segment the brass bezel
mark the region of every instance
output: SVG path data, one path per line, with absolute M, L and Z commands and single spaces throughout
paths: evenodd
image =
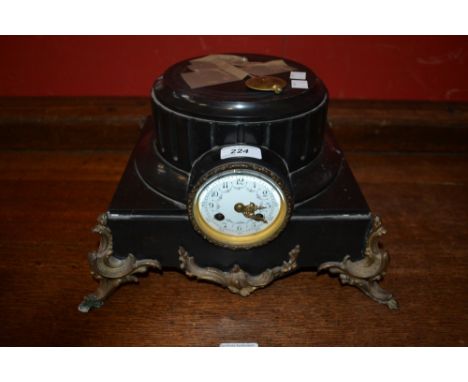
M 196 232 L 200 234 L 208 241 L 219 246 L 231 249 L 248 249 L 264 245 L 274 239 L 283 231 L 289 220 L 292 208 L 292 201 L 291 194 L 289 190 L 282 179 L 272 171 L 264 167 L 254 163 L 240 162 L 232 162 L 214 168 L 206 174 L 195 184 L 188 197 L 188 212 L 189 218 Z M 254 234 L 243 236 L 236 236 L 221 233 L 209 226 L 201 216 L 196 206 L 198 201 L 197 196 L 199 190 L 208 180 L 225 172 L 229 172 L 234 170 L 247 170 L 260 173 L 263 177 L 265 176 L 279 189 L 282 203 L 278 215 L 275 220 L 269 227 L 264 230 Z

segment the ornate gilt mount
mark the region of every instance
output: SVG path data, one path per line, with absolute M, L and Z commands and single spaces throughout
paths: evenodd
M 143 273 L 152 268 L 162 269 L 160 263 L 156 260 L 149 259 L 141 260 L 137 260 L 131 253 L 124 259 L 116 258 L 113 254 L 112 235 L 111 231 L 107 225 L 107 214 L 105 213 L 98 217 L 98 223 L 92 231 L 101 235 L 101 240 L 98 250 L 89 254 L 88 257 L 92 276 L 99 281 L 99 285 L 95 292 L 86 296 L 77 309 L 81 312 L 87 312 L 91 309 L 101 307 L 108 296 L 118 287 L 122 284 L 130 282 L 138 282 L 138 278 L 134 275 Z
M 181 246 L 178 251 L 181 270 L 184 270 L 187 276 L 209 281 L 219 284 L 227 288 L 232 292 L 245 297 L 249 295 L 257 289 L 262 288 L 266 286 L 276 279 L 292 271 L 297 268 L 297 258 L 300 252 L 300 246 L 296 245 L 289 253 L 289 261 L 284 261 L 282 265 L 266 270 L 260 274 L 256 275 L 251 275 L 240 268 L 239 265 L 235 265 L 229 272 L 224 271 L 211 267 L 201 267 L 197 265 L 193 257 L 189 256 L 188 252 Z
M 377 216 L 373 216 L 372 227 L 367 240 L 364 256 L 364 258 L 355 262 L 351 261 L 348 255 L 340 262 L 327 262 L 320 265 L 317 271 L 327 270 L 333 274 L 338 274 L 342 284 L 354 286 L 358 288 L 370 298 L 379 303 L 387 305 L 391 309 L 398 309 L 398 303 L 389 292 L 383 289 L 378 283 L 384 275 L 389 261 L 388 253 L 379 247 L 379 238 L 387 232 L 382 225 L 380 218 Z

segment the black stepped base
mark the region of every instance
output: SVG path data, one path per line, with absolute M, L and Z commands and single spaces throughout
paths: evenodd
M 328 187 L 315 197 L 295 206 L 290 222 L 278 238 L 264 246 L 249 250 L 231 250 L 211 244 L 193 230 L 183 205 L 172 201 L 144 182 L 136 171 L 134 151 L 108 210 L 108 224 L 113 236 L 113 249 L 115 257 L 124 258 L 130 253 L 138 259 L 157 259 L 163 268 L 179 268 L 178 250 L 181 245 L 196 259 L 198 265 L 205 267 L 209 266 L 227 271 L 237 264 L 244 270 L 252 274 L 258 274 L 287 260 L 289 251 L 299 244 L 301 250 L 297 260 L 298 268 L 315 267 L 326 261 L 340 261 L 347 255 L 354 260 L 362 258 L 366 240 L 371 224 L 371 214 L 366 202 L 346 162 L 342 162 L 341 167 L 335 179 Z M 144 131 L 140 140 L 144 138 Z

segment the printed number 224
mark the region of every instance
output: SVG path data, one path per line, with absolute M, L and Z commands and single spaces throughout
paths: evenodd
M 248 153 L 248 149 L 244 148 L 234 148 L 233 150 L 232 148 L 230 153 L 231 155 L 236 154 L 246 154 Z

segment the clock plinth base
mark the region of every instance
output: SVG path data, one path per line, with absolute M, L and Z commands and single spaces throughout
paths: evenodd
M 181 200 L 173 200 L 163 192 L 147 182 L 139 171 L 137 160 L 142 153 L 153 152 L 155 145 L 153 126 L 150 120 L 146 126 L 133 152 L 107 212 L 99 217 L 99 223 L 94 230 L 101 235 L 101 242 L 98 250 L 89 255 L 91 274 L 100 282 L 96 292 L 86 297 L 78 309 L 83 312 L 99 307 L 110 294 L 122 284 L 137 281 L 137 275 L 154 268 L 181 271 L 198 278 L 215 282 L 242 296 L 248 295 L 255 290 L 266 286 L 276 279 L 294 271 L 317 269 L 339 275 L 341 282 L 357 287 L 372 299 L 395 309 L 397 305 L 392 295 L 381 288 L 378 283 L 384 274 L 388 263 L 388 254 L 379 248 L 378 239 L 384 232 L 379 219 L 374 218 L 345 159 L 340 156 L 336 157 L 336 175 L 330 184 L 310 198 L 296 203 L 286 227 L 276 238 L 264 245 L 249 249 L 231 249 L 211 243 L 194 230 L 187 213 L 187 205 Z M 183 179 L 186 174 L 174 175 L 161 159 L 153 163 L 147 160 L 148 170 L 168 177 L 163 184 L 167 187 L 181 188 L 180 193 L 184 193 L 187 185 L 179 186 L 174 180 Z M 325 148 L 330 152 L 339 152 L 331 131 L 325 131 Z M 303 179 L 306 185 L 316 180 Z
M 98 224 L 93 231 L 101 235 L 101 241 L 98 251 L 89 254 L 89 260 L 92 276 L 99 281 L 99 285 L 95 292 L 86 296 L 78 307 L 79 311 L 85 313 L 92 309 L 100 308 L 104 302 L 120 285 L 131 282 L 138 282 L 137 274 L 144 273 L 151 269 L 161 270 L 161 264 L 155 259 L 136 260 L 132 253 L 122 260 L 113 256 L 112 249 L 112 235 L 107 223 L 107 214 L 102 214 L 98 219 Z M 328 262 L 321 264 L 318 268 L 318 272 L 327 270 L 332 274 L 338 274 L 342 284 L 357 287 L 371 299 L 392 309 L 398 309 L 398 304 L 391 293 L 385 290 L 378 284 L 384 276 L 389 260 L 389 255 L 379 247 L 379 238 L 386 232 L 378 216 L 373 216 L 372 227 L 366 242 L 364 258 L 353 262 L 347 255 L 341 262 Z M 180 264 L 180 268 L 187 276 L 219 284 L 230 291 L 243 297 L 248 296 L 256 290 L 267 286 L 275 280 L 289 274 L 298 268 L 297 260 L 300 253 L 300 246 L 296 245 L 289 253 L 289 261 L 284 260 L 282 265 L 267 269 L 258 275 L 251 275 L 240 268 L 237 264 L 228 272 L 212 267 L 200 267 L 183 247 L 179 247 L 178 253 Z
M 226 288 L 230 291 L 243 297 L 248 296 L 256 290 L 265 287 L 271 283 L 276 279 L 281 277 L 293 271 L 297 268 L 297 261 L 300 251 L 300 246 L 298 245 L 289 252 L 289 261 L 283 261 L 282 265 L 267 269 L 258 275 L 252 275 L 246 272 L 236 264 L 229 272 L 224 271 L 211 267 L 201 267 L 195 262 L 194 258 L 189 256 L 188 252 L 182 247 L 179 248 L 179 254 L 180 266 L 187 276 L 216 283 Z

